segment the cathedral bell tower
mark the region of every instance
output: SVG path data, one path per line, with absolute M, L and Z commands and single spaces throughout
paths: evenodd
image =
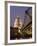
M 19 28 L 21 29 L 22 25 L 22 22 L 19 16 L 17 16 L 14 23 L 14 27 Z

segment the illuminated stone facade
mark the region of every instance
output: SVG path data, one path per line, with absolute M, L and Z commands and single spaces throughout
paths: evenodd
M 14 27 L 21 28 L 22 27 L 22 23 L 21 19 L 17 16 L 14 23 Z

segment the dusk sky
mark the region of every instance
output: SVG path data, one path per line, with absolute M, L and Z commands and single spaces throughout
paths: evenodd
M 26 14 L 25 16 L 25 11 L 30 7 L 22 7 L 18 6 L 20 7 L 16 6 L 10 6 L 10 26 L 13 26 L 14 22 L 16 17 L 19 16 L 23 23 L 24 21 L 24 15 L 26 18 L 25 17 L 26 21 L 28 21 Z

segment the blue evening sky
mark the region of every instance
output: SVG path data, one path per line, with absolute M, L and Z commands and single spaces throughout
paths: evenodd
M 10 26 L 13 26 L 14 22 L 16 17 L 19 16 L 22 21 L 23 22 L 24 22 L 24 16 L 26 16 L 25 13 L 25 11 L 30 7 L 26 7 L 14 6 L 10 6 Z M 28 18 L 25 18 L 25 20 L 26 19 Z M 28 20 L 26 20 L 26 21 L 27 21 Z

